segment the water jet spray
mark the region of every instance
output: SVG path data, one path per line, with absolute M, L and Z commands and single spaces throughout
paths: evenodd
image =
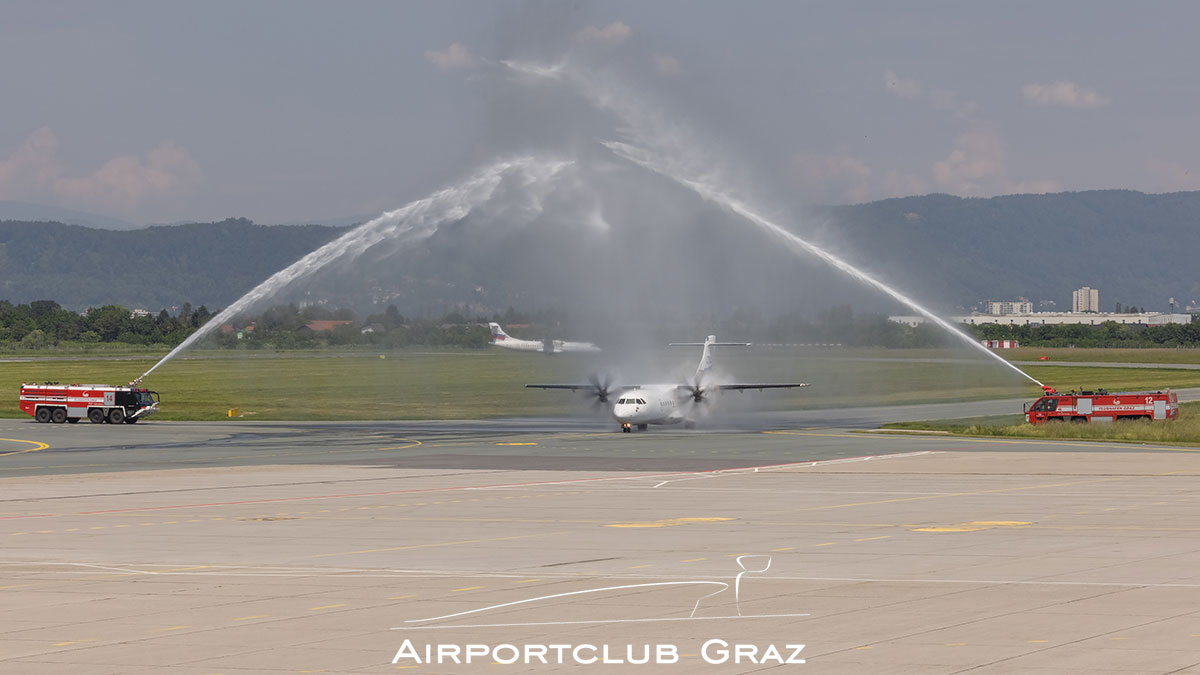
M 667 124 L 664 116 L 651 114 L 646 108 L 636 105 L 629 94 L 621 91 L 612 83 L 605 84 L 569 66 L 565 61 L 551 67 L 504 60 L 504 66 L 524 75 L 572 85 L 593 105 L 616 115 L 623 125 L 621 130 L 632 142 L 600 141 L 619 156 L 690 189 L 703 199 L 711 202 L 753 224 L 769 235 L 780 240 L 792 250 L 813 255 L 855 279 L 882 292 L 913 310 L 956 337 L 1046 390 L 1046 385 L 992 351 L 950 323 L 894 288 L 836 255 L 791 232 L 767 218 L 746 201 L 733 196 L 733 191 L 714 176 L 713 167 L 720 165 L 695 150 L 699 146 L 679 124 Z
M 134 381 L 139 383 L 161 365 L 196 343 L 258 301 L 273 295 L 297 280 L 310 275 L 335 261 L 355 258 L 376 244 L 390 238 L 401 238 L 401 246 L 408 246 L 430 238 L 442 224 L 463 219 L 474 209 L 491 200 L 504 179 L 516 179 L 522 191 L 529 191 L 531 187 L 547 184 L 558 176 L 572 162 L 527 156 L 497 162 L 478 172 L 467 180 L 380 216 L 351 230 L 342 236 L 313 251 L 296 262 L 273 275 L 214 316 Z M 539 199 L 534 212 L 542 207 Z

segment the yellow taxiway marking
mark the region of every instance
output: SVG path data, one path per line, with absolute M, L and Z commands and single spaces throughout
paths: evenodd
M 1058 441 L 1054 440 L 1018 439 L 1009 440 L 1005 439 L 982 438 L 948 435 L 921 435 L 917 438 L 991 444 L 1048 445 L 1070 447 L 1092 447 L 1111 448 L 1122 444 L 1118 442 L 1096 443 Z M 914 436 L 909 434 L 863 433 L 848 434 L 816 433 L 801 431 L 773 430 L 760 433 L 769 434 L 845 438 L 870 438 L 893 439 L 898 435 Z M 1188 452 L 1200 452 L 1200 449 L 1175 446 L 1154 446 L 1137 444 L 1138 449 L 1149 450 L 1170 450 Z
M 1031 644 L 1038 644 L 1047 643 L 1050 641 L 1048 640 L 1029 640 L 1028 642 Z
M 884 539 L 892 537 L 890 535 L 884 535 L 880 536 L 856 539 L 853 541 L 859 542 L 870 541 Z
M 483 589 L 485 586 L 472 586 L 470 587 L 466 587 L 454 589 L 453 588 L 452 592 L 463 592 L 476 590 Z
M 394 450 L 401 450 L 410 448 L 422 445 L 422 442 L 414 439 L 398 439 L 404 441 L 409 441 L 408 445 L 380 448 L 381 451 Z
M 911 531 L 920 532 L 969 532 L 986 530 L 998 527 L 1023 527 L 1032 525 L 1032 522 L 1018 521 L 971 521 L 950 526 L 915 528 Z
M 637 565 L 629 567 L 629 569 L 638 569 L 650 567 L 653 565 L 651 564 L 640 564 L 642 565 Z
M 498 446 L 535 446 L 539 444 L 535 442 L 501 442 L 495 444 Z
M 180 625 L 176 626 L 158 629 L 163 632 L 180 630 L 190 628 L 190 625 Z
M 827 542 L 825 543 L 815 544 L 815 546 L 820 547 L 835 545 L 837 543 L 835 542 Z
M 338 553 L 330 553 L 311 556 L 313 558 L 321 558 L 372 553 L 454 546 L 458 545 L 502 541 L 507 541 L 564 534 L 566 530 L 557 532 L 491 538 L 487 538 L 423 544 L 417 544 L 404 546 L 362 550 Z
M 413 594 L 407 594 L 409 595 L 395 596 L 387 598 L 389 600 L 398 600 L 411 598 L 416 596 Z
M 725 517 L 693 517 L 691 518 L 673 518 L 647 522 L 620 523 L 608 524 L 604 527 L 623 528 L 650 528 L 669 527 L 694 523 L 699 523 L 722 522 L 735 520 L 735 518 Z
M 82 640 L 67 641 L 55 643 L 54 642 L 53 646 L 66 646 L 83 643 L 96 642 L 96 639 L 84 639 Z
M 945 646 L 949 646 L 953 647 L 958 646 L 964 646 L 968 643 L 961 642 L 957 642 L 955 643 L 946 643 Z
M 512 583 L 516 584 L 533 583 L 542 580 L 539 578 L 532 579 L 528 579 L 515 581 Z
M 1004 488 L 1000 488 L 967 492 L 953 492 L 880 500 L 876 500 L 800 508 L 798 511 L 819 511 L 886 504 L 933 500 L 954 497 L 978 496 L 990 494 L 997 494 L 1049 488 L 1085 485 L 1127 480 L 1127 476 L 1093 479 Z
M 329 609 L 346 606 L 346 603 L 341 603 L 335 604 L 313 607 L 309 608 L 310 611 L 316 611 Z
M 243 621 L 261 618 L 265 618 L 269 616 L 268 614 L 260 614 L 256 615 L 253 615 L 242 617 L 235 618 L 234 621 Z
M 680 562 L 687 563 L 707 560 L 707 558 L 699 557 L 701 558 L 697 558 L 681 560 Z
M 796 548 L 794 547 L 783 547 L 774 549 L 770 550 L 773 552 L 779 552 L 793 550 Z
M 0 438 L 0 441 L 4 441 L 16 443 L 24 443 L 33 445 L 35 447 L 22 450 L 0 453 L 0 457 L 34 452 L 46 449 L 50 447 L 48 444 L 36 441 L 31 441 L 27 440 Z

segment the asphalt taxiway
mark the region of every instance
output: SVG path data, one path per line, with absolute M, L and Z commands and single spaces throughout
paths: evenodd
M 1200 454 L 1191 448 L 861 433 L 817 410 L 811 417 L 760 417 L 753 428 L 620 434 L 592 421 L 515 420 L 477 423 L 163 423 L 97 427 L 0 420 L 0 672 L 162 673 L 571 672 L 591 666 L 575 661 L 505 665 L 503 652 L 468 664 L 429 664 L 397 655 L 407 640 L 422 655 L 425 645 L 594 645 L 622 655 L 631 644 L 677 647 L 677 672 L 751 672 L 786 669 L 824 673 L 989 673 L 1200 672 Z M 804 665 L 751 662 L 709 664 L 708 638 L 757 647 L 804 643 Z

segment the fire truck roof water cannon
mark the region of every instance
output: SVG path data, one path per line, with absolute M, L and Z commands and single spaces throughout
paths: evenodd
M 1028 422 L 1034 425 L 1049 422 L 1078 422 L 1109 423 L 1118 421 L 1157 420 L 1177 419 L 1179 414 L 1178 394 L 1169 390 L 1162 391 L 1120 392 L 1110 393 L 1104 389 L 1088 390 L 1073 390 L 1068 393 L 1058 393 L 1053 387 L 1042 385 L 1043 395 L 1034 402 L 1025 404 L 1025 415 Z
M 63 385 L 56 382 L 48 382 L 40 384 L 23 384 L 20 389 L 20 409 L 31 416 L 39 423 L 75 423 L 84 418 L 95 424 L 133 424 L 158 411 L 159 393 L 140 387 L 140 378 L 123 387 L 103 384 L 71 384 Z

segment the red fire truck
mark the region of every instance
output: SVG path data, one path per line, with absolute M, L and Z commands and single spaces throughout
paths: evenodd
M 23 384 L 20 389 L 20 408 L 40 423 L 75 423 L 86 416 L 92 423 L 133 424 L 144 417 L 158 411 L 159 397 L 157 392 L 135 386 L 116 386 L 97 384 L 76 384 L 62 385 L 53 381 L 42 384 Z
M 1027 420 L 1031 425 L 1052 421 L 1089 422 L 1109 422 L 1129 420 L 1162 420 L 1178 418 L 1179 408 L 1177 394 L 1169 390 L 1165 391 L 1128 392 L 1110 393 L 1103 389 L 1078 391 L 1060 394 L 1050 387 L 1044 387 L 1045 394 L 1031 404 L 1027 403 L 1024 408 Z

